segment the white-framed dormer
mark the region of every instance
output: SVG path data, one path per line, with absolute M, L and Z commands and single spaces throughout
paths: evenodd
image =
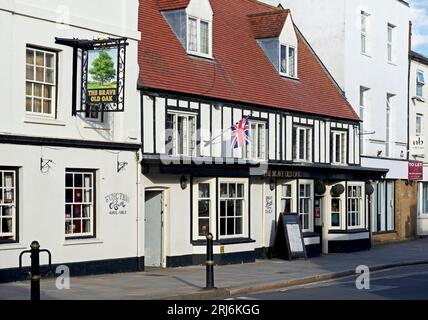
M 186 10 L 186 22 L 187 30 L 186 51 L 188 54 L 211 59 L 213 58 L 213 12 L 209 0 L 191 0 Z
M 294 24 L 290 13 L 287 17 L 280 35 L 279 38 L 279 72 L 281 76 L 293 78 L 298 78 L 298 41 L 296 33 L 294 28 Z

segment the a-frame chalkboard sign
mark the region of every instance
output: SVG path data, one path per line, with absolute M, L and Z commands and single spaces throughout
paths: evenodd
M 279 258 L 289 260 L 302 258 L 307 259 L 307 254 L 301 227 L 299 215 L 297 214 L 288 214 L 282 213 L 279 218 L 273 247 L 269 258 Z

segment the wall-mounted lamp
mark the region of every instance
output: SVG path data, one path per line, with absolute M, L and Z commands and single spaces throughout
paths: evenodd
M 187 178 L 183 175 L 182 177 L 181 175 L 180 181 L 180 185 L 182 190 L 185 190 L 187 187 L 187 182 L 188 182 Z
M 43 173 L 48 173 L 51 168 L 52 168 L 52 164 L 54 164 L 53 160 L 45 159 L 41 158 L 40 161 L 40 171 Z
M 276 185 L 275 181 L 272 177 L 269 182 L 270 190 L 273 191 L 275 190 L 276 186 Z
M 125 169 L 128 164 L 127 162 L 119 162 L 118 160 L 117 165 L 117 171 L 118 173 L 123 170 Z

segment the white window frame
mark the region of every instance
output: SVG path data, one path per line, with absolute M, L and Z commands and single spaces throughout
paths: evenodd
M 267 129 L 266 131 L 267 126 L 266 122 L 256 121 L 250 121 L 250 131 L 252 143 L 245 145 L 245 149 L 244 156 L 246 159 L 263 161 L 267 160 Z M 262 139 L 262 143 L 260 146 L 259 135 L 259 127 L 262 127 L 263 138 Z M 253 126 L 256 126 L 255 130 L 254 131 Z M 259 157 L 259 153 L 263 154 Z
M 329 211 L 329 229 L 332 230 L 341 230 L 343 225 L 343 211 L 344 213 L 343 206 L 343 197 L 342 195 L 338 197 L 336 197 L 330 196 Z M 332 215 L 333 214 L 332 205 L 333 200 L 339 200 L 339 205 L 340 205 L 338 213 L 339 213 L 339 225 L 337 226 L 333 226 L 333 222 Z
M 416 96 L 422 98 L 423 96 L 423 91 L 425 84 L 425 76 L 424 71 L 421 70 L 417 70 L 416 85 Z
M 220 239 L 228 239 L 243 238 L 247 237 L 248 231 L 248 208 L 249 204 L 248 201 L 249 197 L 248 192 L 249 192 L 248 185 L 248 179 L 239 179 L 225 178 L 221 178 L 218 182 L 217 190 L 218 194 L 218 205 L 219 211 L 217 216 L 219 220 L 218 223 L 219 228 L 218 232 Z M 230 235 L 221 235 L 221 220 L 224 219 L 221 215 L 221 203 L 224 199 L 233 201 L 234 200 L 243 200 L 242 226 L 242 233 L 238 234 Z M 233 198 L 227 197 L 222 197 L 221 192 L 221 188 L 220 188 L 222 184 L 243 184 L 244 188 L 244 197 L 237 197 Z M 235 214 L 234 218 L 240 217 Z M 227 220 L 226 222 L 226 229 L 227 227 Z
M 349 182 L 347 185 L 346 195 L 347 194 L 346 204 L 347 208 L 347 227 L 349 230 L 362 229 L 365 227 L 365 187 L 364 183 L 356 182 Z M 361 197 L 352 197 L 348 190 L 351 188 L 361 188 Z M 350 211 L 350 200 L 354 200 L 359 202 L 359 206 L 360 210 L 358 211 Z M 358 223 L 355 225 L 351 225 L 351 216 L 352 212 L 358 216 Z
M 387 28 L 387 58 L 389 63 L 393 63 L 395 59 L 394 58 L 394 33 L 396 26 L 392 25 L 393 24 L 388 23 Z
M 199 235 L 199 223 L 200 219 L 199 214 L 199 200 L 209 200 L 210 202 L 209 230 L 207 230 L 215 236 L 217 232 L 216 227 L 216 209 L 217 205 L 216 200 L 216 178 L 206 179 L 200 178 L 196 178 L 193 182 L 193 240 L 205 240 L 207 237 Z M 210 187 L 210 197 L 201 199 L 199 196 L 199 184 L 208 184 Z
M 65 182 L 65 192 L 72 190 L 73 196 L 73 201 L 67 203 L 67 198 L 66 196 L 64 216 L 65 236 L 67 240 L 70 240 L 82 238 L 90 238 L 95 237 L 95 223 L 96 201 L 96 195 L 95 191 L 96 187 L 96 172 L 92 170 L 66 170 L 65 175 L 65 180 L 67 183 L 67 175 L 73 175 L 73 186 L 68 186 Z M 73 231 L 67 233 L 67 225 L 70 221 L 73 228 L 73 220 L 81 220 L 81 229 L 83 229 L 83 224 L 84 220 L 90 220 L 90 232 L 82 232 L 76 233 Z M 74 205 L 81 205 L 81 216 L 76 218 L 73 216 L 74 212 Z M 75 186 L 74 181 L 76 175 L 82 175 L 82 187 Z M 75 201 L 75 190 L 82 190 L 82 201 Z M 91 178 L 91 187 L 85 187 L 85 178 L 88 174 Z M 90 210 L 89 211 L 89 217 L 83 217 L 84 210 L 84 206 L 88 206 Z M 67 215 L 67 206 L 71 206 L 72 209 L 69 218 Z M 89 192 L 90 197 L 91 201 L 85 201 L 86 192 Z
M 295 141 L 292 141 L 295 154 L 294 161 L 297 162 L 309 163 L 312 162 L 313 157 L 312 153 L 313 141 L 313 128 L 304 126 L 294 125 L 292 130 L 296 129 L 296 134 Z M 300 131 L 302 131 L 302 129 L 305 133 L 304 137 L 305 137 L 304 149 L 303 154 L 304 152 L 304 156 L 302 159 L 300 156 Z M 310 139 L 310 141 L 307 141 L 308 136 Z M 308 155 L 308 151 L 309 149 L 309 153 Z M 308 133 L 309 130 L 309 135 Z
M 416 136 L 423 136 L 424 132 L 424 128 L 423 123 L 424 116 L 425 115 L 417 113 L 419 114 L 416 114 L 416 123 L 415 128 Z
M 197 16 L 188 15 L 186 20 L 187 26 L 187 52 L 188 54 L 200 56 L 206 58 L 212 59 L 213 38 L 212 25 L 212 21 L 207 20 L 196 17 Z M 201 22 L 204 22 L 208 24 L 208 53 L 203 53 L 201 50 Z M 191 50 L 190 47 L 190 22 L 189 22 L 191 19 L 196 20 L 196 25 L 197 34 L 196 36 L 197 40 L 196 47 L 197 45 L 197 50 Z
M 198 114 L 194 113 L 183 112 L 175 111 L 168 111 L 166 115 L 172 115 L 173 117 L 172 140 L 173 138 L 172 145 L 172 156 L 195 157 L 197 150 L 197 126 Z M 185 149 L 187 153 L 180 154 L 178 151 L 178 137 L 179 139 L 178 130 L 178 117 L 182 117 L 187 118 L 187 136 Z M 191 131 L 190 123 L 189 119 L 194 117 L 195 125 L 195 129 L 192 135 Z M 193 143 L 193 149 L 191 153 L 190 151 Z M 183 140 L 184 143 L 184 137 Z
M 25 110 L 27 115 L 49 118 L 55 118 L 56 114 L 56 105 L 58 82 L 57 84 L 58 53 L 57 51 L 40 49 L 26 45 L 26 60 L 25 95 Z M 45 100 L 51 102 L 51 109 L 49 113 L 43 113 L 43 107 Z M 37 53 L 43 54 L 44 64 L 43 66 L 38 66 L 36 60 Z M 53 55 L 53 67 L 48 67 L 46 64 L 46 55 Z M 36 78 L 37 72 L 37 68 L 43 68 L 43 81 L 38 81 Z M 53 83 L 46 82 L 46 73 L 48 70 L 53 71 L 52 77 L 53 79 Z M 27 61 L 27 55 L 28 51 L 33 51 L 33 64 L 29 64 Z M 36 99 L 41 101 L 41 112 L 34 111 L 35 107 L 35 101 Z M 51 98 L 44 97 L 45 93 L 45 87 L 51 87 Z M 42 92 L 41 97 L 35 95 L 35 86 L 41 86 L 41 90 Z M 33 80 L 27 77 L 28 68 L 33 68 Z M 27 101 L 31 98 L 31 111 L 27 109 Z M 31 95 L 28 91 L 29 84 L 31 87 Z
M 298 213 L 300 218 L 302 222 L 302 232 L 313 232 L 314 230 L 314 181 L 312 180 L 299 180 L 299 182 L 297 188 L 297 197 L 299 205 L 298 206 Z M 301 197 L 300 188 L 303 185 L 310 185 L 311 192 L 309 197 Z M 309 212 L 302 212 L 302 202 L 300 202 L 304 199 L 308 199 L 309 203 L 308 208 Z M 308 225 L 309 229 L 305 229 L 302 216 L 307 216 L 308 220 L 309 218 Z
M 360 31 L 361 32 L 360 37 L 360 52 L 365 55 L 368 55 L 368 29 L 369 25 L 368 21 L 370 16 L 367 12 L 361 11 L 360 18 L 360 22 L 361 26 Z
M 18 189 L 17 180 L 17 170 L 0 169 L 0 173 L 2 184 L 0 184 L 0 191 L 1 195 L 0 200 L 0 244 L 4 242 L 17 242 L 17 187 Z M 10 220 L 11 226 L 11 232 L 3 233 L 3 223 L 9 223 Z M 5 175 L 12 175 L 12 186 L 5 186 Z M 5 208 L 7 208 L 11 211 L 11 215 L 5 215 Z
M 332 164 L 339 165 L 346 165 L 347 163 L 347 141 L 347 132 L 338 130 L 336 131 L 332 130 Z M 336 137 L 339 136 L 340 138 L 340 147 L 339 145 L 340 160 L 338 163 L 336 160 L 337 154 L 337 150 Z
M 277 194 L 279 213 L 284 213 L 283 210 L 283 203 L 282 205 L 283 200 L 291 200 L 291 213 L 296 213 L 297 211 L 298 198 L 297 197 L 297 180 L 278 180 L 278 196 Z M 291 197 L 284 197 L 283 192 L 283 187 L 286 186 L 290 186 L 291 188 Z
M 427 186 L 428 188 L 428 183 L 426 182 L 421 182 L 419 183 L 418 184 L 418 198 L 417 196 L 418 202 L 418 217 L 427 218 L 428 218 L 428 209 L 426 212 L 423 210 L 424 204 L 423 206 L 424 198 L 423 200 L 424 194 L 424 186 Z
M 296 79 L 298 78 L 298 52 L 297 47 L 292 45 L 286 44 L 280 44 L 279 49 L 279 71 L 280 75 Z M 293 76 L 290 72 L 290 50 L 294 48 L 294 74 Z M 286 72 L 284 72 L 283 73 L 281 63 L 282 65 L 282 48 L 285 47 L 286 49 Z
M 385 148 L 385 156 L 390 158 L 391 154 L 391 136 L 392 130 L 391 132 L 392 112 L 392 99 L 396 96 L 393 94 L 389 94 L 388 92 L 386 100 L 386 123 L 385 127 L 386 131 Z

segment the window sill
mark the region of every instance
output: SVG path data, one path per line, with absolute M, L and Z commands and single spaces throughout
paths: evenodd
M 359 228 L 361 229 L 357 229 L 339 230 L 329 230 L 329 234 L 352 234 L 361 233 L 365 233 L 370 232 L 366 229 L 363 229 Z
M 388 65 L 390 65 L 395 67 L 398 65 L 396 63 L 389 61 L 388 60 Z
M 367 57 L 368 58 L 372 58 L 372 56 L 366 53 L 362 52 L 361 51 L 361 55 Z
M 67 240 L 63 243 L 61 244 L 64 246 L 72 246 L 83 245 L 102 244 L 104 243 L 104 241 L 100 239 L 79 239 L 73 240 L 75 239 L 69 239 L 71 240 Z
M 299 81 L 300 79 L 301 78 L 291 76 L 284 74 L 280 73 L 280 76 L 283 78 L 292 80 Z
M 97 127 L 85 126 L 82 128 L 86 129 L 98 131 L 111 131 L 111 128 L 107 127 Z
M 30 115 L 27 115 L 24 120 L 24 123 L 33 124 L 49 125 L 54 126 L 60 126 L 65 127 L 66 125 L 66 123 L 57 119 L 51 118 L 34 116 Z
M 9 243 L 5 242 L 4 244 L 0 243 L 0 251 L 17 250 L 21 250 L 30 249 L 30 247 L 28 246 L 26 246 L 20 243 Z
M 257 242 L 255 240 L 248 238 L 236 238 L 234 239 L 228 239 L 216 240 L 212 243 L 217 246 L 222 245 L 244 244 L 253 243 Z M 196 240 L 191 242 L 193 246 L 205 246 L 206 244 L 206 240 Z
M 202 54 L 195 52 L 187 51 L 187 54 L 192 58 L 198 58 L 211 61 L 213 62 L 214 61 L 214 57 L 211 55 Z

